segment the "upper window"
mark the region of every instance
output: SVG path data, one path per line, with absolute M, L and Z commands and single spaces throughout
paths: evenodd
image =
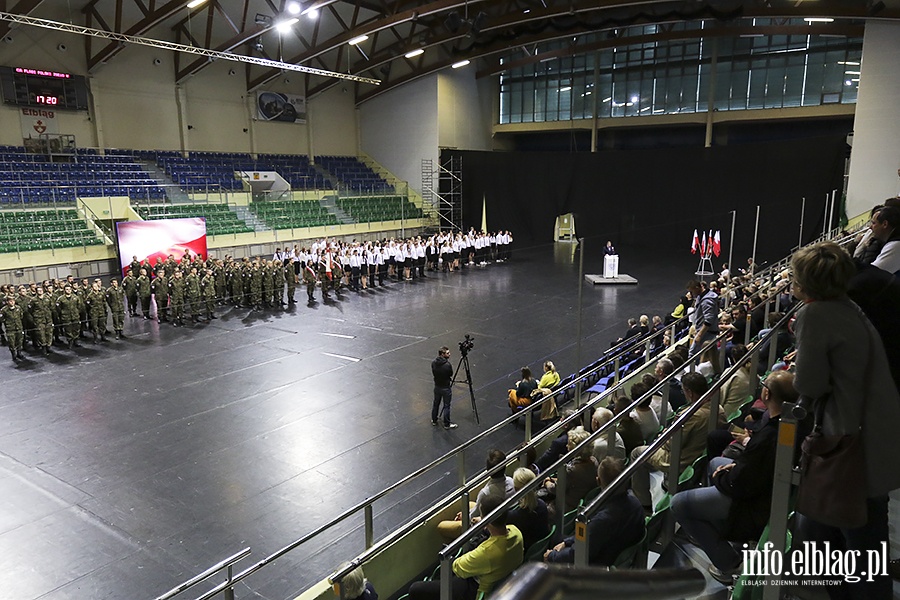
M 862 38 L 840 38 L 811 35 L 755 35 L 735 38 L 715 37 L 624 45 L 579 55 L 551 59 L 502 72 L 500 82 L 500 123 L 555 121 L 591 118 L 595 107 L 599 118 L 702 112 L 708 111 L 711 101 L 715 110 L 738 110 L 856 103 L 862 48 Z M 619 29 L 619 37 L 652 35 L 656 30 L 656 25 Z M 567 40 L 544 43 L 533 49 L 533 53 L 542 53 L 568 45 Z M 675 29 L 694 30 L 703 29 L 703 23 L 680 23 Z M 607 34 L 592 34 L 578 40 L 588 44 Z M 510 54 L 502 62 L 517 60 L 519 56 Z M 595 60 L 598 65 L 596 80 L 594 70 Z

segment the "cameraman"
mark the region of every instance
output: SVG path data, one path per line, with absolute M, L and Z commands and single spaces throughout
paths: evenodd
M 450 406 L 452 398 L 451 382 L 453 375 L 453 369 L 449 362 L 450 352 L 449 348 L 445 346 L 440 348 L 437 358 L 433 361 L 431 367 L 434 380 L 434 398 L 432 410 L 432 425 L 437 427 L 439 410 L 443 401 L 442 421 L 444 429 L 456 429 L 458 425 L 450 421 Z

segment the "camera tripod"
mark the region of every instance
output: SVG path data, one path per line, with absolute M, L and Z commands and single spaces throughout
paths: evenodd
M 466 378 L 461 383 L 467 384 L 470 394 L 472 409 L 476 420 L 476 424 L 480 424 L 480 423 L 472 381 L 470 366 L 467 353 L 463 353 L 460 359 L 453 377 L 451 381 L 451 388 L 457 381 L 458 376 L 460 372 L 460 368 L 464 366 Z

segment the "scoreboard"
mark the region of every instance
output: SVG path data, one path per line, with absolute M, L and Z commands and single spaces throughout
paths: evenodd
M 46 108 L 62 110 L 88 110 L 88 93 L 86 77 L 57 71 L 20 67 L 0 66 L 0 89 L 4 103 L 17 106 Z

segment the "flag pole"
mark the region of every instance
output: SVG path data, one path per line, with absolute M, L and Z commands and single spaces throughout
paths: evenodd
M 756 221 L 754 233 L 753 247 L 751 259 L 752 259 L 752 269 L 755 274 L 756 266 L 756 255 L 757 249 L 758 231 L 759 223 L 760 205 L 757 205 L 756 212 Z
M 730 239 L 729 248 L 728 263 L 730 272 L 733 273 L 735 272 L 735 268 L 732 261 L 733 255 L 733 243 L 735 231 L 736 209 L 732 211 L 732 221 Z

